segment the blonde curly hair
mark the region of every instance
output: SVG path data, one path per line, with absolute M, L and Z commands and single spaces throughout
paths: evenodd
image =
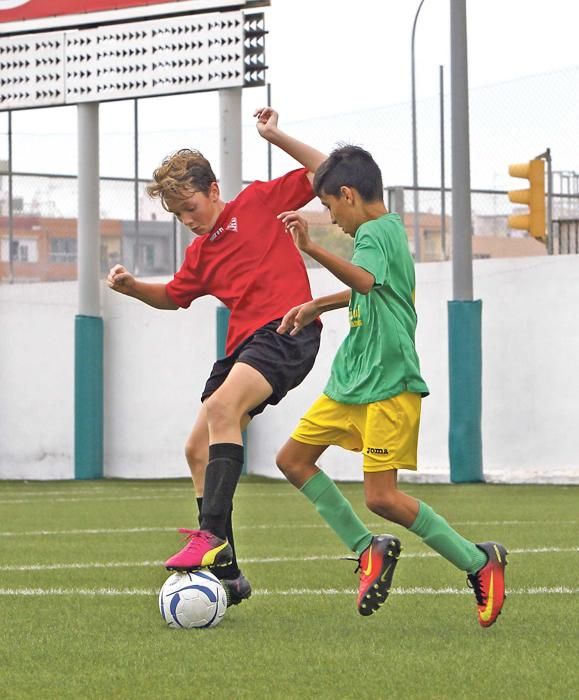
M 165 158 L 162 163 L 153 173 L 154 182 L 147 186 L 147 193 L 152 198 L 159 198 L 164 209 L 173 212 L 178 204 L 195 192 L 201 192 L 208 195 L 211 184 L 217 180 L 209 162 L 199 151 L 190 149 L 182 149 Z

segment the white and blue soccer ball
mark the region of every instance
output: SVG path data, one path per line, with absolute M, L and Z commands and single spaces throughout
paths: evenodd
M 207 570 L 192 572 L 175 572 L 164 583 L 159 593 L 159 607 L 162 617 L 170 628 L 179 629 L 204 628 L 214 627 L 222 620 L 227 608 L 227 600 L 225 590 L 217 577 Z

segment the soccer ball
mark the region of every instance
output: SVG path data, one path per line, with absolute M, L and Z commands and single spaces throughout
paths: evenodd
M 222 620 L 227 608 L 226 593 L 218 578 L 206 570 L 192 572 L 175 572 L 164 583 L 159 593 L 159 608 L 162 616 L 169 627 L 176 629 L 206 628 L 216 626 Z

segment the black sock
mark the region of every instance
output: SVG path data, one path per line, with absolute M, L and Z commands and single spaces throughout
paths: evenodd
M 232 508 L 233 497 L 243 466 L 243 446 L 232 443 L 220 443 L 209 446 L 209 461 L 206 469 L 204 493 L 201 514 L 201 529 L 208 530 L 222 539 L 227 538 L 227 520 Z
M 235 548 L 233 532 L 232 517 L 233 508 L 231 508 L 228 515 L 226 525 L 226 531 L 227 539 L 232 549 L 232 560 L 229 565 L 222 567 L 216 568 L 213 572 L 220 580 L 225 579 L 235 579 L 241 574 L 236 557 L 236 553 Z M 202 497 L 198 497 L 197 500 L 199 524 L 201 521 L 201 514 L 203 501 Z
M 201 523 L 201 516 L 203 500 L 203 497 L 198 497 L 196 498 L 198 509 L 198 520 L 199 526 Z

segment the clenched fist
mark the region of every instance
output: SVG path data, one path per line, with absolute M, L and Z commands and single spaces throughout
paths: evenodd
M 113 267 L 109 272 L 107 279 L 107 283 L 110 288 L 118 292 L 126 294 L 135 287 L 135 279 L 131 273 L 127 271 L 125 267 L 119 264 Z

